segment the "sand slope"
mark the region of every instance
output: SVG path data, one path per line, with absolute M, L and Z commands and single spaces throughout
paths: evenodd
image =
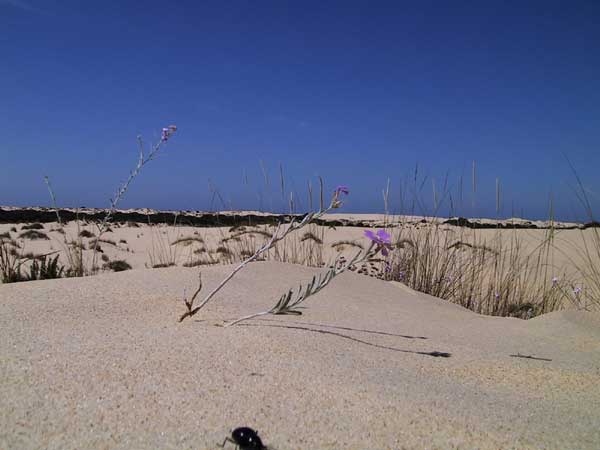
M 462 308 L 400 286 L 351 273 L 344 274 L 308 302 L 303 316 L 277 316 L 226 329 L 212 325 L 222 318 L 233 318 L 269 307 L 281 292 L 316 273 L 315 269 L 276 263 L 253 263 L 236 277 L 201 314 L 180 324 L 175 320 L 184 311 L 180 300 L 184 286 L 193 291 L 198 270 L 178 268 L 130 271 L 80 279 L 65 279 L 0 285 L 0 448 L 124 448 L 214 449 L 234 426 L 248 425 L 258 429 L 266 444 L 276 449 L 493 448 L 600 449 L 600 315 L 573 311 L 554 313 L 528 321 L 480 316 Z M 203 270 L 205 292 L 214 287 L 230 267 L 217 265 Z M 510 354 L 532 355 L 552 361 L 517 358 Z M 430 352 L 448 352 L 449 358 L 429 356 Z

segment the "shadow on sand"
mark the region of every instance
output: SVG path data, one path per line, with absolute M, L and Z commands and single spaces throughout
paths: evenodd
M 250 323 L 240 324 L 237 326 L 258 327 L 267 327 L 291 329 L 331 335 L 349 340 L 366 345 L 374 347 L 398 352 L 416 354 L 435 357 L 442 357 L 447 358 L 451 356 L 451 353 L 435 351 L 429 352 L 416 351 L 387 346 L 370 342 L 351 336 L 337 332 L 318 328 L 312 328 L 308 326 L 288 325 L 291 323 L 323 327 L 374 334 L 399 337 L 407 339 L 427 339 L 426 337 L 418 336 L 412 336 L 375 331 L 328 325 L 291 321 L 286 323 L 277 320 L 261 319 L 261 321 L 278 322 L 278 324 L 271 323 L 267 324 Z

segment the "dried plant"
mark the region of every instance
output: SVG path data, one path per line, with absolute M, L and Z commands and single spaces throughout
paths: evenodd
M 173 242 L 172 241 L 171 245 L 176 245 L 181 244 L 184 246 L 188 246 L 196 242 L 203 244 L 204 242 L 203 238 L 194 236 L 188 236 L 184 237 L 178 238 Z
M 148 215 L 148 223 L 151 235 L 151 248 L 148 254 L 150 261 L 150 267 L 155 268 L 169 267 L 177 265 L 179 257 L 179 245 L 174 245 L 179 239 L 179 229 L 177 226 L 178 214 L 176 214 L 172 226 L 177 232 L 175 239 L 171 238 L 171 227 L 164 227 L 160 224 L 152 224 Z
M 64 271 L 64 266 L 58 264 L 59 255 L 57 255 L 53 258 L 49 258 L 47 263 L 46 260 L 47 255 L 38 255 L 33 261 L 30 267 L 30 273 L 26 280 L 40 280 L 61 278 Z
M 269 241 L 264 244 L 251 256 L 238 265 L 229 275 L 222 280 L 220 284 L 209 293 L 201 302 L 197 307 L 193 308 L 193 302 L 199 292 L 199 289 L 188 303 L 187 299 L 184 303 L 188 309 L 179 319 L 180 322 L 186 318 L 191 317 L 201 310 L 229 280 L 249 263 L 255 260 L 274 246 L 278 242 L 284 239 L 292 233 L 302 228 L 326 213 L 341 206 L 341 195 L 349 193 L 348 188 L 344 186 L 339 186 L 334 192 L 331 202 L 328 208 L 319 210 L 319 212 L 306 214 L 300 222 L 296 222 L 294 217 L 291 221 L 288 226 L 284 229 L 281 222 L 278 224 L 276 229 Z
M 371 242 L 367 249 L 357 252 L 355 256 L 348 261 L 341 262 L 341 258 L 337 258 L 327 271 L 319 275 L 313 276 L 312 280 L 304 287 L 301 284 L 296 291 L 290 289 L 287 293 L 282 295 L 274 306 L 269 310 L 249 315 L 228 323 L 224 326 L 231 326 L 246 320 L 261 316 L 270 314 L 277 315 L 302 314 L 298 306 L 309 297 L 317 293 L 329 284 L 335 277 L 358 264 L 365 263 L 375 258 L 376 255 L 380 253 L 384 256 L 388 256 L 392 247 L 390 243 L 390 235 L 384 230 L 379 230 L 376 234 L 367 229 L 364 234 Z
M 38 231 L 34 229 L 30 229 L 21 233 L 18 237 L 22 239 L 39 240 L 49 240 L 49 237 L 43 232 Z
M 162 129 L 160 140 L 151 148 L 149 153 L 145 156 L 144 149 L 144 144 L 140 135 L 138 138 L 139 155 L 137 163 L 124 183 L 120 185 L 115 194 L 111 199 L 108 213 L 106 214 L 100 224 L 96 225 L 98 230 L 97 237 L 93 245 L 92 261 L 90 269 L 86 271 L 83 255 L 82 245 L 75 248 L 75 250 L 69 246 L 63 224 L 56 203 L 56 198 L 48 176 L 43 178 L 48 188 L 60 228 L 64 237 L 65 249 L 70 266 L 67 272 L 72 276 L 83 276 L 87 273 L 95 273 L 97 269 L 96 264 L 99 244 L 102 240 L 101 238 L 104 233 L 111 231 L 109 224 L 116 210 L 118 205 L 128 190 L 130 185 L 140 172 L 145 165 L 156 158 L 162 145 L 166 143 L 177 130 L 176 125 L 171 125 Z M 77 219 L 77 233 L 80 240 L 80 223 Z
M 18 252 L 14 251 L 14 247 L 10 246 L 7 242 L 0 241 L 0 275 L 2 283 L 10 283 L 24 280 L 21 271 L 21 267 L 20 258 Z
M 232 326 L 243 321 L 270 314 L 277 315 L 302 315 L 299 305 L 311 296 L 317 293 L 329 284 L 335 277 L 344 272 L 354 265 L 368 260 L 374 256 L 380 250 L 373 242 L 366 251 L 360 251 L 349 261 L 342 265 L 338 264 L 339 260 L 337 258 L 329 269 L 323 273 L 315 276 L 304 287 L 301 283 L 297 290 L 290 289 L 287 293 L 283 294 L 272 308 L 266 311 L 261 312 L 242 317 L 226 324 L 224 326 Z
M 124 260 L 114 260 L 106 263 L 103 266 L 104 269 L 108 269 L 113 271 L 116 272 L 128 270 L 132 269 L 131 265 Z
M 309 240 L 314 242 L 318 244 L 322 244 L 323 242 L 321 238 L 317 236 L 312 232 L 308 232 L 304 233 L 300 240 L 302 242 Z
M 363 248 L 362 244 L 356 241 L 352 240 L 340 240 L 331 244 L 331 247 L 335 249 L 340 252 L 344 250 L 346 246 L 356 248 L 362 249 Z
M 33 224 L 23 225 L 21 228 L 21 230 L 40 230 L 44 229 L 44 228 L 43 224 L 39 223 L 31 223 Z

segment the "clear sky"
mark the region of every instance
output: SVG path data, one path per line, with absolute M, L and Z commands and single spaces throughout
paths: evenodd
M 161 127 L 175 123 L 179 128 L 160 158 L 147 165 L 120 206 L 168 209 L 223 209 L 219 199 L 211 200 L 211 183 L 229 209 L 283 209 L 278 167 L 283 166 L 286 196 L 295 191 L 297 209 L 307 209 L 307 182 L 322 175 L 329 193 L 338 183 L 348 185 L 351 193 L 343 212 L 383 211 L 382 191 L 390 178 L 390 211 L 400 210 L 400 185 L 405 193 L 404 213 L 414 194 L 413 174 L 418 163 L 420 212 L 431 212 L 434 182 L 440 199 L 446 176 L 455 214 L 496 217 L 495 185 L 498 177 L 501 188 L 500 215 L 546 216 L 549 196 L 553 195 L 558 218 L 576 219 L 581 209 L 572 190 L 574 182 L 565 154 L 577 170 L 598 213 L 600 201 L 600 1 L 289 1 L 144 1 L 0 0 L 0 205 L 50 205 L 42 176 L 50 176 L 61 206 L 104 207 L 137 159 L 136 135 L 142 134 L 147 142 L 157 141 Z M 476 161 L 477 193 L 472 199 L 471 161 Z M 447 213 L 450 196 L 446 196 L 442 212 Z M 266 187 L 260 161 L 269 175 Z M 463 177 L 462 203 L 459 191 L 461 173 Z

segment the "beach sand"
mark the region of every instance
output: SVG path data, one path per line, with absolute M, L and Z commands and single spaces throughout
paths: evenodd
M 325 289 L 308 300 L 302 316 L 270 316 L 228 328 L 214 326 L 222 321 L 270 308 L 282 293 L 311 277 L 319 269 L 274 262 L 256 262 L 239 273 L 199 314 L 179 324 L 184 287 L 189 295 L 196 287 L 198 268 L 137 269 L 88 277 L 0 285 L 0 449 L 101 449 L 108 448 L 215 449 L 235 426 L 249 426 L 258 430 L 265 444 L 274 449 L 492 449 L 507 448 L 600 449 L 600 314 L 577 311 L 559 311 L 528 320 L 483 316 L 400 285 L 348 272 L 339 276 Z M 204 293 L 211 291 L 233 266 L 202 267 Z M 449 353 L 448 357 L 430 355 L 434 352 Z

